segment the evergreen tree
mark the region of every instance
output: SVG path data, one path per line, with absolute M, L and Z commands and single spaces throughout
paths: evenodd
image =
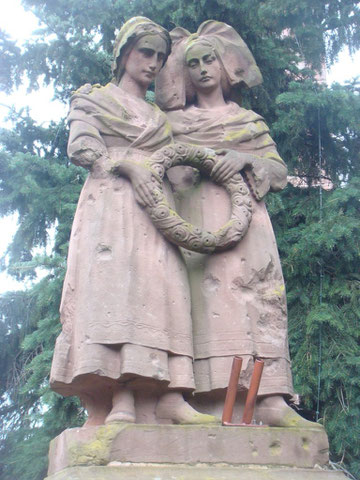
M 58 100 L 67 101 L 72 91 L 85 83 L 105 83 L 109 82 L 112 46 L 116 30 L 131 16 L 144 15 L 172 30 L 177 24 L 194 32 L 202 21 L 211 18 L 229 23 L 240 33 L 253 53 L 264 77 L 264 84 L 242 93 L 242 104 L 265 116 L 295 182 L 280 194 L 269 195 L 267 200 L 278 239 L 288 292 L 290 340 L 295 386 L 302 398 L 301 409 L 314 421 L 318 400 L 318 362 L 321 357 L 319 413 L 329 435 L 332 459 L 343 461 L 354 474 L 360 475 L 359 446 L 360 427 L 359 248 L 359 194 L 360 190 L 359 153 L 359 92 L 357 83 L 329 88 L 317 82 L 316 75 L 324 64 L 333 61 L 341 48 L 357 49 L 360 43 L 358 2 L 349 0 L 265 0 L 197 0 L 126 1 L 94 0 L 24 0 L 23 4 L 34 11 L 42 23 L 42 29 L 21 50 L 0 31 L 1 70 L 0 87 L 7 92 L 19 85 L 24 77 L 30 79 L 30 88 L 37 89 L 42 83 L 53 84 Z M 67 129 L 64 119 L 45 128 L 36 124 L 25 111 L 10 113 L 14 129 L 0 131 L 0 215 L 18 213 L 18 230 L 3 262 L 9 273 L 22 280 L 36 278 L 36 269 L 41 267 L 48 275 L 26 291 L 6 293 L 0 300 L 1 419 L 0 476 L 5 480 L 40 480 L 45 476 L 48 441 L 66 428 L 83 424 L 83 410 L 76 399 L 64 399 L 49 390 L 48 379 L 54 342 L 60 330 L 58 312 L 71 224 L 85 172 L 70 164 L 66 156 Z M 54 246 L 49 256 L 42 250 L 49 242 L 50 230 L 55 232 Z M 326 181 L 329 190 L 321 189 L 321 209 L 319 183 Z
M 356 85 L 341 87 L 337 85 L 330 89 L 306 81 L 302 83 L 290 83 L 288 91 L 277 97 L 278 119 L 272 126 L 278 139 L 284 138 L 279 149 L 289 161 L 291 171 L 304 182 L 301 188 L 290 186 L 279 195 L 268 198 L 276 231 L 288 292 L 290 341 L 295 385 L 313 421 L 317 407 L 317 392 L 319 391 L 319 408 L 321 417 L 329 436 L 332 458 L 342 458 L 355 474 L 360 475 L 360 447 L 356 439 L 360 436 L 359 403 L 357 397 L 360 385 L 360 331 L 359 327 L 360 311 L 360 261 L 358 240 L 360 232 L 360 198 L 359 117 L 360 101 Z M 320 380 L 318 374 L 319 360 L 321 373 Z M 319 154 L 322 165 L 321 171 L 319 165 Z M 321 181 L 325 188 L 319 189 Z

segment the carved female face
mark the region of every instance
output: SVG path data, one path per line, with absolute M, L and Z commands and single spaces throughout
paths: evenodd
M 196 91 L 204 91 L 202 92 L 211 91 L 217 88 L 221 85 L 222 75 L 222 71 L 220 63 L 213 48 L 205 43 L 199 42 L 189 48 L 186 54 L 186 58 L 185 59 L 191 81 Z
M 134 82 L 144 87 L 148 88 L 162 67 L 166 57 L 167 47 L 165 40 L 160 35 L 154 34 L 149 34 L 138 39 L 130 51 L 128 55 L 125 55 L 124 62 L 124 72 L 123 76 L 127 76 Z

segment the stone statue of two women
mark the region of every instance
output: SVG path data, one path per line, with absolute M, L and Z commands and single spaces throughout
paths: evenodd
M 233 355 L 244 358 L 238 391 L 247 391 L 255 357 L 265 361 L 255 420 L 275 426 L 305 426 L 309 423 L 296 414 L 284 401 L 293 394 L 288 345 L 285 289 L 274 235 L 263 199 L 268 191 L 277 191 L 285 187 L 287 171 L 262 117 L 229 100 L 233 90 L 243 86 L 251 87 L 262 82 L 262 77 L 250 51 L 232 26 L 211 20 L 203 23 L 194 35 L 179 27 L 169 33 L 145 17 L 135 17 L 124 24 L 115 41 L 112 82 L 104 86 L 86 84 L 73 94 L 69 115 L 70 133 L 68 152 L 71 161 L 90 170 L 79 200 L 71 235 L 67 268 L 60 310 L 62 330 L 56 344 L 51 376 L 52 389 L 64 395 L 77 395 L 88 412 L 87 426 L 116 422 L 196 424 L 217 422 L 229 376 Z M 156 190 L 161 188 L 169 202 L 187 222 L 214 232 L 225 224 L 231 213 L 230 199 L 222 184 L 241 172 L 251 196 L 251 219 L 246 234 L 232 248 L 212 253 L 197 253 L 170 243 L 156 227 L 143 207 L 157 204 Z M 209 178 L 189 166 L 172 167 L 161 187 L 159 176 L 149 166 L 149 158 L 162 147 L 179 142 L 213 150 L 218 158 Z M 155 78 L 157 104 L 145 100 L 146 91 Z

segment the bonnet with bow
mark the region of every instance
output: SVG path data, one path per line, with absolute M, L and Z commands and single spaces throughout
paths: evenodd
M 183 108 L 191 90 L 191 83 L 185 62 L 185 54 L 192 44 L 203 40 L 212 46 L 220 62 L 225 73 L 227 83 L 232 87 L 238 85 L 244 84 L 248 87 L 252 87 L 262 83 L 262 76 L 253 56 L 245 43 L 237 32 L 230 26 L 222 22 L 209 20 L 202 23 L 195 34 L 192 34 L 184 28 L 178 27 L 170 32 L 172 43 L 172 52 L 166 64 L 157 77 L 155 91 L 156 101 L 162 110 L 173 110 Z

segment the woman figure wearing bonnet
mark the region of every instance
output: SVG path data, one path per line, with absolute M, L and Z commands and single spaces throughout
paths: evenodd
M 212 179 L 200 178 L 191 167 L 177 167 L 168 173 L 176 195 L 178 212 L 188 221 L 207 230 L 214 231 L 224 225 L 230 215 L 230 204 L 227 191 L 215 183 L 224 181 L 240 171 L 248 183 L 252 197 L 252 219 L 246 235 L 234 248 L 220 253 L 202 254 L 182 250 L 189 273 L 192 304 L 194 351 L 194 369 L 196 388 L 195 405 L 207 412 L 219 414 L 224 400 L 224 392 L 228 383 L 233 355 L 243 357 L 243 368 L 239 382 L 239 391 L 247 392 L 255 357 L 265 361 L 255 416 L 257 421 L 276 426 L 304 426 L 313 424 L 305 420 L 287 405 L 284 398 L 291 398 L 293 392 L 287 333 L 287 314 L 284 282 L 273 229 L 263 199 L 268 191 L 279 191 L 287 185 L 287 168 L 276 150 L 276 146 L 262 117 L 252 111 L 244 109 L 229 99 L 230 94 L 241 85 L 252 87 L 262 82 L 262 76 L 249 49 L 234 29 L 225 23 L 209 20 L 200 26 L 197 33 L 192 35 L 180 27 L 170 32 L 173 42 L 172 53 L 157 79 L 156 88 L 158 103 L 163 110 L 167 110 L 175 141 L 216 149 L 221 159 L 212 170 Z
M 50 381 L 53 389 L 64 395 L 76 395 L 80 397 L 88 413 L 87 426 L 113 422 L 146 422 L 201 423 L 214 420 L 212 416 L 200 414 L 184 401 L 181 392 L 194 390 L 192 333 L 187 273 L 178 249 L 166 241 L 153 225 L 142 207 L 144 203 L 153 201 L 152 192 L 157 180 L 144 163 L 153 152 L 172 141 L 171 132 L 164 113 L 156 106 L 145 101 L 146 90 L 166 61 L 171 49 L 170 35 L 161 27 L 145 17 L 135 17 L 124 24 L 117 37 L 114 50 L 113 81 L 105 86 L 86 84 L 72 96 L 69 117 L 70 131 L 68 154 L 73 162 L 90 170 L 80 197 L 72 229 L 66 274 L 60 310 L 62 331 L 56 343 Z

